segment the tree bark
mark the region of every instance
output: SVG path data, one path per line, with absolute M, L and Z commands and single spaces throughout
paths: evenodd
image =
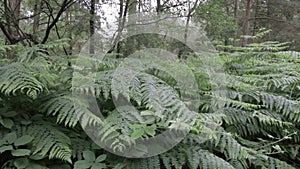
M 184 40 L 185 44 L 187 42 L 187 38 L 189 27 L 190 22 L 192 15 L 196 8 L 198 4 L 198 1 L 200 0 L 196 0 L 195 5 L 194 3 L 193 7 L 190 6 L 190 2 L 189 5 L 189 10 L 187 16 L 186 24 L 185 27 Z
M 256 4 L 255 7 L 255 15 L 254 13 L 256 19 L 258 17 L 259 9 L 259 0 L 256 0 L 255 3 Z M 257 21 L 258 20 L 254 19 L 253 30 L 252 35 L 254 36 L 256 33 Z
M 270 0 L 266 0 L 267 2 L 266 1 L 267 5 L 267 16 L 268 18 L 272 18 L 271 13 L 271 1 Z M 271 19 L 268 19 L 267 24 L 267 28 L 270 29 L 271 29 L 272 26 L 271 23 L 272 22 Z M 271 38 L 271 34 L 268 34 L 268 39 L 270 39 Z
M 9 14 L 8 19 L 8 27 L 9 33 L 10 33 L 14 36 L 19 36 L 18 27 L 19 29 L 19 20 L 21 4 L 22 0 L 10 0 L 8 4 L 8 8 L 6 8 L 10 11 L 7 11 L 7 14 Z
M 89 28 L 90 39 L 89 44 L 90 42 L 89 47 L 89 53 L 91 54 L 95 54 L 95 40 L 93 35 L 95 34 L 95 14 L 96 16 L 95 7 L 96 4 L 95 0 L 91 0 L 90 3 L 91 3 L 90 12 L 90 30 Z
M 1 29 L 6 36 L 8 41 L 6 42 L 9 44 L 15 44 L 19 42 L 22 37 L 19 31 L 20 30 L 19 25 L 19 21 L 21 5 L 22 0 L 9 0 L 11 1 L 4 0 L 5 16 L 7 26 L 2 24 L 0 25 Z M 7 50 L 7 57 L 8 59 L 12 59 L 16 58 L 16 53 L 15 51 Z
M 239 0 L 235 0 L 234 3 L 234 18 L 237 18 L 238 14 L 239 4 Z
M 157 5 L 156 12 L 159 14 L 161 14 L 163 11 L 161 0 L 157 0 Z
M 136 17 L 137 7 L 137 0 L 126 0 L 129 1 L 128 12 L 129 15 L 128 20 L 128 31 L 129 35 L 130 35 L 134 34 L 135 30 L 134 29 L 135 26 L 134 26 L 136 22 L 135 15 Z
M 243 29 L 243 35 L 249 35 L 250 22 L 251 12 L 252 4 L 252 0 L 247 0 L 246 13 L 244 20 Z M 248 42 L 246 37 L 243 41 L 243 46 L 246 46 Z
M 42 1 L 40 0 L 35 0 L 34 10 L 34 14 L 33 29 L 33 37 L 34 41 L 36 41 L 37 43 L 38 39 L 38 33 L 40 21 L 40 15 L 42 8 Z
M 127 32 L 128 36 L 129 35 L 127 39 L 127 45 L 125 46 L 129 46 L 126 48 L 131 50 L 126 51 L 124 54 L 125 57 L 137 49 L 137 41 L 134 35 L 135 35 L 136 31 L 135 27 L 136 21 L 137 14 L 136 16 L 137 10 L 137 0 L 126 0 L 129 1 L 128 12 Z
M 118 25 L 118 29 L 116 33 L 116 37 L 115 35 L 114 38 L 111 49 L 107 52 L 110 53 L 111 53 L 116 50 L 116 53 L 120 53 L 120 46 L 119 41 L 121 38 L 122 32 L 124 29 L 125 24 L 129 6 L 129 0 L 126 0 L 125 3 L 125 8 L 124 5 L 124 0 L 120 0 L 119 11 L 120 9 L 119 16 Z M 116 56 L 119 57 L 119 55 Z
M 12 44 L 14 44 L 20 41 L 16 40 L 21 38 L 21 36 L 19 30 L 19 21 L 21 5 L 22 0 L 8 0 L 10 1 L 4 0 L 5 16 L 6 24 L 8 25 L 3 25 L 5 24 L 1 23 L 1 30 L 3 31 L 7 38 L 9 42 L 7 43 Z
M 73 0 L 64 0 L 60 6 L 61 6 L 61 7 L 58 12 L 56 16 L 51 23 L 48 23 L 48 25 L 46 29 L 45 34 L 41 43 L 41 44 L 45 44 L 47 41 L 49 37 L 51 31 L 55 26 L 64 12 L 71 6 L 76 2 Z M 43 1 L 46 2 L 48 1 Z

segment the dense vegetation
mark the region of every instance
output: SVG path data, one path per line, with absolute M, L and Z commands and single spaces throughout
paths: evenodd
M 196 22 L 207 22 L 207 35 L 213 42 L 219 51 L 215 53 L 221 65 L 213 73 L 206 69 L 206 64 L 200 56 L 216 61 L 206 53 L 196 53 L 172 41 L 167 42 L 170 52 L 179 47 L 180 55 L 176 52 L 176 59 L 155 59 L 152 53 L 145 53 L 147 59 L 133 64 L 127 58 L 129 54 L 144 47 L 160 47 L 165 44 L 159 36 L 139 36 L 117 43 L 113 42 L 113 49 L 104 55 L 96 55 L 95 46 L 90 45 L 88 54 L 76 54 L 83 42 L 73 40 L 81 36 L 95 32 L 95 1 L 91 0 L 88 15 L 85 8 L 80 8 L 84 1 L 38 1 L 28 3 L 24 8 L 34 7 L 34 14 L 31 18 L 34 29 L 28 28 L 25 23 L 8 22 L 14 19 L 20 20 L 22 14 L 14 15 L 17 10 L 11 11 L 6 8 L 8 1 L 0 2 L 3 14 L 12 14 L 12 18 L 4 15 L 0 17 L 1 38 L 6 42 L 0 45 L 0 168 L 35 169 L 103 169 L 107 168 L 122 169 L 157 169 L 161 168 L 171 169 L 200 168 L 207 169 L 248 168 L 263 169 L 300 168 L 300 125 L 300 54 L 290 50 L 299 48 L 296 42 L 286 43 L 291 37 L 283 37 L 281 43 L 273 39 L 272 25 L 265 25 L 257 20 L 250 36 L 249 27 L 236 34 L 240 23 L 230 16 L 231 10 L 235 13 L 231 5 L 224 5 L 222 0 L 215 0 L 203 4 L 198 1 L 194 4 L 189 4 L 189 17 Z M 133 154 L 135 158 L 128 158 L 121 154 L 129 147 L 134 147 L 139 139 L 149 140 L 169 129 L 186 137 L 168 151 L 143 159 L 151 150 L 139 146 Z M 182 12 L 176 6 L 185 6 L 185 2 L 176 4 L 167 2 L 157 4 L 157 12 Z M 89 30 L 79 30 L 76 18 L 72 24 L 72 18 L 85 14 L 90 18 Z M 181 84 L 172 76 L 185 77 L 192 73 L 196 83 L 180 90 Z M 261 1 L 256 1 L 258 15 L 266 9 L 277 11 L 279 7 L 271 3 L 268 7 Z M 126 12 L 130 0 L 126 1 L 120 0 L 120 6 L 124 5 L 124 10 L 119 19 L 126 18 Z M 298 17 L 297 9 L 290 10 L 289 22 Z M 136 110 L 132 109 L 117 103 L 129 103 L 135 106 Z M 171 141 L 177 137 L 172 134 L 163 141 Z M 96 138 L 89 138 L 89 132 L 96 134 Z M 66 20 L 58 21 L 64 12 Z M 95 110 L 94 100 L 102 115 Z M 203 10 L 211 11 L 214 15 L 207 15 Z M 66 33 L 66 27 L 70 28 L 71 35 Z M 164 67 L 166 71 L 150 67 Z M 17 2 L 21 4 L 21 0 L 13 0 L 9 3 Z M 223 21 L 230 25 L 216 24 Z M 283 8 L 279 16 L 287 11 Z M 55 6 L 60 6 L 60 10 L 56 11 Z M 268 17 L 272 17 L 274 13 L 268 13 Z M 33 36 L 23 31 L 33 32 Z M 122 38 L 117 35 L 116 42 Z M 247 8 L 247 3 L 240 6 Z M 132 41 L 139 42 L 132 46 Z

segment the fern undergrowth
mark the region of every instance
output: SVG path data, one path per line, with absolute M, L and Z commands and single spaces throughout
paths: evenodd
M 1 61 L 0 78 L 0 162 L 1 168 L 74 168 L 78 169 L 93 168 L 102 168 L 155 169 L 159 168 L 174 169 L 182 169 L 187 168 L 196 169 L 271 168 L 300 168 L 299 144 L 300 140 L 299 126 L 300 118 L 300 77 L 299 54 L 292 52 L 252 52 L 235 54 L 225 53 L 220 54 L 226 75 L 226 80 L 220 88 L 213 87 L 210 77 L 197 58 L 190 58 L 180 61 L 161 61 L 152 67 L 162 66 L 181 77 L 186 76 L 186 72 L 192 73 L 196 80 L 196 84 L 179 90 L 181 84 L 169 72 L 156 69 L 144 69 L 142 64 L 138 67 L 131 67 L 118 60 L 111 57 L 86 57 L 80 56 L 83 64 L 79 66 L 71 59 L 73 67 L 68 66 L 67 60 L 57 56 L 50 57 L 37 47 L 28 49 L 18 60 L 9 62 Z M 188 131 L 186 137 L 170 150 L 155 156 L 146 158 L 130 158 L 114 155 L 114 151 L 120 154 L 127 149 L 136 145 L 139 139 L 147 140 L 165 132 L 167 130 L 173 130 L 179 133 Z M 104 147 L 110 147 L 112 152 L 107 151 L 100 146 L 96 145 L 86 132 L 91 129 L 98 129 L 91 131 Z M 136 156 L 144 156 L 142 152 L 137 152 Z M 165 142 L 172 141 L 172 135 Z M 145 65 L 155 64 L 146 61 Z M 128 104 L 132 105 L 135 109 L 129 108 Z

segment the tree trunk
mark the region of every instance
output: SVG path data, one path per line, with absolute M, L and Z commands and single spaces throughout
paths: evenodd
M 19 25 L 19 20 L 21 4 L 22 0 L 8 0 L 10 1 L 4 0 L 5 12 L 6 15 L 7 31 L 10 37 L 10 42 L 8 43 L 13 44 L 17 43 L 15 42 L 17 41 L 15 40 L 20 38 Z
M 239 0 L 235 0 L 234 3 L 234 18 L 237 18 L 238 14 L 239 4 Z
M 16 36 L 20 35 L 18 33 L 19 23 L 20 9 L 22 0 L 10 0 L 9 3 L 9 7 L 8 5 L 10 12 L 9 21 L 11 21 L 7 24 L 9 24 L 9 31 L 11 31 L 10 33 Z
M 89 53 L 91 54 L 95 54 L 95 40 L 93 35 L 95 34 L 95 14 L 96 16 L 95 7 L 96 2 L 95 0 L 91 0 L 90 3 L 91 3 L 90 6 L 91 4 L 90 11 L 90 28 L 89 32 L 90 36 L 89 49 Z
M 252 0 L 247 0 L 246 14 L 244 19 L 243 30 L 243 35 L 249 35 L 250 21 L 251 14 Z M 246 37 L 243 42 L 243 46 L 246 46 L 248 42 Z
M 230 18 L 230 6 L 231 4 L 230 0 L 226 0 L 226 13 Z M 228 46 L 229 44 L 229 38 L 226 33 L 224 36 L 224 46 Z M 224 51 L 227 52 L 227 51 L 226 47 Z
M 35 42 L 38 42 L 38 33 L 40 21 L 40 15 L 42 7 L 42 3 L 41 0 L 35 0 L 34 10 L 34 14 L 33 29 L 33 38 Z
M 193 7 L 190 6 L 190 2 L 189 5 L 189 10 L 187 15 L 187 19 L 185 27 L 184 40 L 185 44 L 187 42 L 187 38 L 189 27 L 189 25 L 192 15 L 196 8 L 198 4 L 199 0 L 196 0 L 195 5 L 194 3 Z
M 137 0 L 126 0 L 129 1 L 128 12 L 128 21 L 127 32 L 129 36 L 128 37 L 130 38 L 127 38 L 127 45 L 125 46 L 128 46 L 127 49 L 131 49 L 125 53 L 125 57 L 130 54 L 134 51 L 137 50 L 137 44 L 135 36 L 131 36 L 134 35 L 136 31 L 135 28 L 136 20 L 137 14 L 136 16 L 137 8 Z
M 157 5 L 156 12 L 159 14 L 161 14 L 163 10 L 161 2 L 161 0 L 157 0 Z
M 134 34 L 135 30 L 134 29 L 135 26 L 134 26 L 136 22 L 135 15 L 136 17 L 137 7 L 137 0 L 127 0 L 129 1 L 128 12 L 129 15 L 128 20 L 128 32 L 130 35 Z
M 73 48 L 72 39 L 72 33 L 71 26 L 72 18 L 72 14 L 70 10 L 68 9 L 66 12 L 66 29 L 69 30 L 67 34 L 67 36 L 69 40 L 69 48 L 67 53 L 69 54 L 67 55 L 72 55 Z
M 256 3 L 255 8 L 255 15 L 254 13 L 255 17 L 254 19 L 253 30 L 252 35 L 254 36 L 256 34 L 257 26 L 257 22 L 256 17 L 257 19 L 259 11 L 259 7 L 260 3 L 259 5 L 259 0 L 256 0 L 255 3 Z
M 267 2 L 266 1 L 267 5 L 267 17 L 269 18 L 273 17 L 271 15 L 271 1 L 270 0 L 266 0 Z M 271 21 L 272 20 L 268 19 L 267 24 L 267 28 L 270 29 L 272 28 Z M 271 34 L 268 34 L 268 39 L 272 38 L 271 37 Z
M 1 27 L 2 31 L 6 32 L 6 36 L 8 40 L 9 41 L 5 41 L 9 44 L 15 44 L 19 42 L 18 39 L 22 38 L 21 37 L 19 30 L 19 20 L 21 5 L 22 0 L 9 0 L 11 1 L 4 0 L 4 4 L 6 17 L 6 22 L 7 24 L 5 28 L 5 26 L 1 24 Z M 12 59 L 16 58 L 16 52 L 14 51 L 8 50 L 7 53 L 7 57 L 8 59 Z

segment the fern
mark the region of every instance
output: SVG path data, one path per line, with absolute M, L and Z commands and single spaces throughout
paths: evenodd
M 0 68 L 0 76 L 1 80 L 0 85 L 0 92 L 8 96 L 13 95 L 17 95 L 18 93 L 25 94 L 29 97 L 33 99 L 37 98 L 38 94 L 45 92 L 48 90 L 46 85 L 40 81 L 34 76 L 33 77 L 33 72 L 29 67 L 24 64 L 20 63 L 13 63 L 11 64 Z
M 0 124 L 12 122 L 9 128 L 0 125 L 0 135 L 3 139 L 8 133 L 16 132 L 18 136 L 29 135 L 35 138 L 32 143 L 25 146 L 31 151 L 33 156 L 40 156 L 40 158 L 28 160 L 33 164 L 41 164 L 50 168 L 57 167 L 71 167 L 86 159 L 81 155 L 86 150 L 91 151 L 98 156 L 104 154 L 106 166 L 110 168 L 155 168 L 180 169 L 189 168 L 193 169 L 226 168 L 298 168 L 299 156 L 297 146 L 300 141 L 300 132 L 298 123 L 300 119 L 299 98 L 299 53 L 281 52 L 277 53 L 261 52 L 230 54 L 223 54 L 223 63 L 227 73 L 225 82 L 219 87 L 217 83 L 210 82 L 208 78 L 217 78 L 208 74 L 205 69 L 198 68 L 204 65 L 198 58 L 178 62 L 150 60 L 136 64 L 136 60 L 131 59 L 120 61 L 107 56 L 79 57 L 80 62 L 74 65 L 74 61 L 44 54 L 44 50 L 36 46 L 29 49 L 15 61 L 1 60 L 0 77 Z M 139 140 L 149 140 L 165 131 L 170 130 L 187 134 L 185 138 L 176 146 L 164 153 L 152 157 L 136 159 L 115 156 L 110 153 L 121 155 L 127 154 L 131 149 L 138 150 Z M 280 49 L 285 44 L 267 43 L 249 45 L 247 50 L 259 50 L 263 47 L 272 50 Z M 147 148 L 134 152 L 133 157 L 143 157 L 152 151 L 150 142 Z M 193 73 L 197 86 L 192 82 L 182 82 L 175 78 L 184 79 L 189 73 Z M 164 141 L 173 141 L 178 138 L 171 131 Z M 42 48 L 57 48 L 62 42 L 57 42 L 43 46 Z M 84 131 L 89 132 L 91 128 L 96 129 L 92 131 L 94 138 L 88 139 Z M 103 149 L 93 146 L 92 140 L 97 142 Z M 14 159 L 10 159 L 9 163 L 14 166 Z M 67 66 L 68 61 L 72 63 L 73 67 Z M 13 111 L 15 115 L 8 115 Z M 28 158 L 26 155 L 19 158 Z M 7 155 L 3 153 L 0 158 Z
M 59 159 L 72 163 L 71 158 L 71 151 L 70 146 L 71 142 L 69 137 L 65 134 L 57 129 L 56 127 L 51 125 L 52 124 L 47 124 L 47 122 L 36 122 L 27 127 L 23 126 L 16 126 L 16 131 L 22 135 L 26 135 L 27 134 L 35 138 L 32 142 L 32 145 L 33 155 L 39 155 L 43 157 L 44 157 L 48 156 L 50 160 L 54 158 Z M 41 120 L 40 118 L 37 119 Z
M 88 103 L 87 103 L 81 99 L 77 98 L 75 98 L 71 95 L 66 94 L 64 95 L 57 95 L 50 97 L 50 99 L 41 106 L 43 112 L 47 112 L 47 114 L 56 115 L 57 117 L 57 122 L 61 124 L 64 120 L 64 124 L 67 126 L 73 127 L 80 121 L 83 128 L 90 124 L 99 125 L 97 124 L 102 124 L 102 120 L 92 112 L 88 109 Z
M 136 159 L 126 160 L 124 169 L 133 169 L 131 168 L 140 169 L 155 169 L 160 168 L 160 163 L 158 155 L 153 157 L 141 159 Z

